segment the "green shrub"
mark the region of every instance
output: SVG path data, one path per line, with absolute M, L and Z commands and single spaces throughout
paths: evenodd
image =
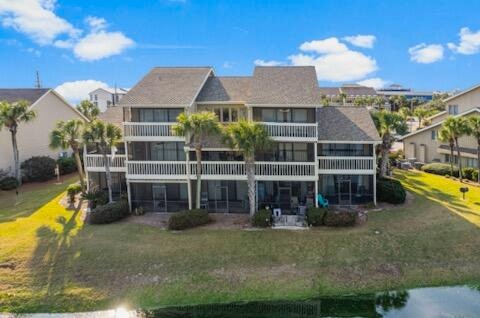
M 397 165 L 397 161 L 404 158 L 404 154 L 403 150 L 399 149 L 400 150 L 394 151 L 389 153 L 388 156 L 390 163 L 391 166 L 395 166 Z
M 0 189 L 6 191 L 10 190 L 15 189 L 17 185 L 17 181 L 15 177 L 8 176 L 3 178 L 0 181 Z
M 381 202 L 385 202 L 395 204 L 400 204 L 405 202 L 406 194 L 405 190 L 402 184 L 397 180 L 389 178 L 382 178 L 377 180 L 377 200 Z
M 88 201 L 89 205 L 90 208 L 93 209 L 97 207 L 97 206 L 104 205 L 108 203 L 108 194 L 100 190 L 96 189 L 91 189 L 82 194 L 82 198 Z
M 76 165 L 75 158 L 73 157 L 62 157 L 56 160 L 59 167 L 60 173 L 62 175 L 75 172 L 77 171 L 77 167 Z
M 251 222 L 252 220 L 252 225 L 255 227 L 263 227 L 261 228 L 270 227 L 272 224 L 272 211 L 269 209 L 264 209 L 257 211 L 253 216 Z
M 90 212 L 87 219 L 89 224 L 104 224 L 111 223 L 124 218 L 129 215 L 129 209 L 128 202 L 124 200 L 119 201 L 100 206 L 98 206 Z
M 319 226 L 323 224 L 323 220 L 326 212 L 326 208 L 314 207 L 310 207 L 309 209 L 308 207 L 306 218 L 307 216 L 307 221 L 308 225 L 315 226 Z
M 34 181 L 39 181 L 41 182 L 49 180 L 55 177 L 55 173 L 56 161 L 48 156 L 36 156 L 31 158 L 24 161 L 21 165 L 23 176 L 23 180 L 27 182 Z
M 325 226 L 336 227 L 346 227 L 355 225 L 356 218 L 356 214 L 354 212 L 344 211 L 332 211 L 328 210 L 330 211 L 326 211 L 323 221 Z
M 72 205 L 75 201 L 75 196 L 82 191 L 82 188 L 80 184 L 76 183 L 72 184 L 70 184 L 67 188 L 67 194 L 69 199 L 69 203 L 72 203 Z
M 431 163 L 424 165 L 421 169 L 422 171 L 438 175 L 451 175 L 451 167 L 449 163 Z M 457 177 L 459 172 L 458 167 L 454 166 L 454 176 Z
M 209 214 L 206 210 L 198 209 L 191 210 L 185 210 L 174 214 L 169 218 L 168 223 L 168 230 L 182 230 L 191 228 L 202 225 L 207 224 L 211 221 Z
M 478 182 L 478 180 L 479 170 L 477 169 L 478 170 L 474 170 L 472 174 L 472 181 L 477 182 Z
M 466 167 L 468 168 L 463 168 L 462 171 L 463 178 L 473 181 L 478 181 L 478 170 L 472 167 Z

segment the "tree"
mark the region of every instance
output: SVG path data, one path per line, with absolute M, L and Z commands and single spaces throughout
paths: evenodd
M 409 105 L 409 104 L 405 96 L 403 95 L 392 95 L 394 96 L 390 96 L 389 101 L 391 108 L 392 111 L 395 111 L 403 107 L 408 107 Z
M 469 133 L 469 125 L 466 119 L 462 117 L 449 117 L 443 123 L 439 132 L 439 137 L 440 141 L 449 142 L 451 156 L 450 154 L 451 173 L 453 177 L 453 161 L 454 145 L 457 149 L 457 154 L 459 170 L 459 178 L 462 179 L 462 169 L 461 158 L 460 154 L 459 141 L 458 141 L 460 137 Z
M 121 129 L 113 124 L 104 122 L 100 120 L 96 119 L 87 125 L 84 130 L 83 135 L 83 139 L 85 143 L 89 143 L 96 144 L 100 151 L 102 155 L 105 167 L 109 201 L 110 203 L 113 202 L 112 189 L 112 181 L 110 169 L 110 161 L 107 155 L 109 150 L 114 148 L 121 140 L 122 136 Z
M 87 100 L 82 100 L 76 107 L 76 109 L 80 112 L 87 118 L 91 121 L 95 120 L 100 113 L 100 111 L 98 107 L 91 102 Z
M 373 105 L 377 106 L 380 109 L 384 107 L 385 105 L 385 98 L 382 96 L 378 96 L 374 97 L 373 101 Z
M 430 112 L 429 110 L 423 107 L 418 107 L 414 110 L 413 114 L 418 118 L 418 128 L 421 128 L 425 118 L 429 116 Z
M 381 155 L 381 163 L 380 176 L 383 177 L 386 175 L 387 169 L 387 165 L 389 160 L 388 155 L 390 149 L 394 141 L 393 135 L 397 129 L 403 129 L 405 126 L 405 122 L 400 114 L 388 111 L 383 110 L 374 112 L 372 114 L 372 118 L 382 140 L 380 147 Z
M 213 135 L 222 133 L 221 127 L 219 123 L 219 119 L 214 112 L 206 111 L 190 114 L 181 113 L 177 118 L 177 123 L 171 128 L 174 135 L 186 137 L 186 145 L 195 149 L 196 157 L 196 178 L 197 182 L 196 193 L 196 208 L 200 209 L 201 194 L 202 154 L 202 150 L 207 140 L 207 138 Z
M 244 156 L 247 179 L 249 206 L 250 215 L 253 216 L 255 212 L 256 193 L 255 174 L 255 154 L 258 150 L 267 148 L 271 143 L 271 139 L 264 126 L 258 123 L 242 120 L 238 122 L 227 126 L 224 131 L 224 142 L 232 149 L 240 151 Z
M 354 100 L 353 102 L 354 106 L 360 106 L 358 107 L 365 106 L 366 106 L 367 102 L 366 98 L 362 96 L 357 96 Z
M 474 137 L 477 141 L 477 164 L 478 178 L 477 182 L 480 183 L 480 115 L 475 115 L 477 116 L 470 116 L 468 120 L 469 120 L 470 132 L 469 130 L 470 135 Z
M 21 100 L 16 102 L 11 103 L 4 101 L 0 103 L 0 131 L 3 126 L 10 131 L 11 135 L 11 140 L 12 144 L 15 167 L 15 177 L 17 181 L 17 187 L 21 185 L 20 160 L 17 140 L 17 136 L 18 128 L 21 123 L 29 122 L 36 118 L 36 113 L 32 109 L 31 111 L 29 101 Z
M 406 122 L 412 115 L 411 109 L 407 107 L 401 107 L 398 112 L 402 117 Z
M 341 93 L 338 95 L 337 102 L 342 104 L 344 106 L 346 105 L 346 101 L 347 95 L 346 93 Z
M 58 121 L 54 129 L 50 133 L 50 144 L 49 146 L 53 149 L 65 149 L 70 148 L 73 152 L 80 180 L 80 182 L 83 192 L 85 189 L 85 177 L 82 164 L 80 157 L 80 149 L 82 145 L 82 137 L 84 122 L 79 119 L 71 119 L 65 122 L 63 121 Z
M 330 105 L 329 99 L 328 99 L 326 95 L 322 94 L 321 97 L 321 102 L 322 106 L 326 107 Z

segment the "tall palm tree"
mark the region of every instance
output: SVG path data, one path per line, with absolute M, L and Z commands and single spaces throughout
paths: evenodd
M 385 98 L 382 96 L 377 96 L 373 98 L 373 105 L 377 106 L 380 109 L 384 107 L 385 103 Z
M 256 193 L 255 174 L 255 154 L 258 150 L 267 148 L 271 144 L 271 139 L 264 126 L 258 123 L 242 120 L 225 127 L 224 133 L 224 142 L 232 149 L 240 151 L 244 156 L 247 179 L 249 206 L 250 215 L 252 216 L 255 212 Z
M 102 155 L 105 167 L 109 201 L 110 203 L 113 202 L 112 189 L 112 181 L 110 169 L 110 161 L 107 154 L 108 154 L 109 148 L 113 150 L 116 145 L 121 142 L 122 134 L 120 128 L 110 123 L 107 123 L 97 119 L 88 124 L 85 128 L 83 134 L 83 139 L 85 143 L 89 143 L 96 144 L 100 151 Z
M 97 117 L 100 113 L 100 111 L 98 107 L 88 100 L 82 100 L 76 107 L 76 109 L 80 112 L 87 118 L 91 121 L 97 118 Z
M 18 128 L 21 123 L 25 123 L 33 120 L 36 116 L 35 111 L 31 110 L 29 102 L 24 100 L 11 103 L 4 101 L 0 103 L 0 131 L 3 126 L 10 131 L 12 144 L 15 167 L 15 177 L 17 181 L 17 187 L 21 185 L 20 161 L 19 157 L 19 153 L 17 141 L 17 136 Z
M 177 117 L 177 123 L 171 128 L 174 135 L 186 137 L 186 144 L 190 147 L 195 149 L 196 157 L 196 208 L 199 209 L 201 201 L 201 189 L 202 159 L 202 150 L 207 141 L 208 137 L 220 134 L 222 130 L 217 116 L 214 112 L 206 111 L 199 112 L 190 114 L 182 113 Z
M 70 148 L 73 152 L 79 176 L 82 189 L 85 189 L 85 177 L 82 164 L 80 157 L 80 149 L 82 145 L 82 136 L 84 124 L 83 120 L 77 119 L 71 119 L 67 121 L 58 121 L 54 129 L 50 133 L 50 144 L 49 146 L 53 149 L 66 149 Z
M 469 119 L 470 131 L 470 135 L 477 139 L 477 163 L 478 179 L 478 183 L 480 183 L 480 115 L 475 115 L 477 116 L 470 116 Z
M 469 133 L 469 125 L 466 119 L 462 117 L 448 117 L 444 122 L 439 132 L 439 136 L 441 141 L 449 142 L 451 153 L 450 159 L 452 176 L 453 174 L 453 144 L 457 149 L 457 153 L 459 172 L 459 178 L 462 179 L 462 166 L 460 153 L 459 142 L 459 138 Z
M 383 177 L 386 175 L 387 170 L 388 158 L 388 154 L 394 141 L 393 135 L 397 129 L 401 129 L 405 127 L 405 123 L 401 115 L 397 113 L 384 110 L 380 110 L 382 111 L 373 112 L 372 117 L 374 121 L 376 127 L 382 140 L 380 147 L 381 155 L 381 161 L 380 176 Z
M 430 114 L 430 111 L 427 109 L 423 107 L 418 107 L 414 110 L 413 114 L 418 118 L 418 128 L 421 128 L 424 123 L 424 119 Z

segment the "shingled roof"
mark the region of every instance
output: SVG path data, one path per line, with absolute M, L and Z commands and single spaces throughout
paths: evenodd
M 340 94 L 340 88 L 338 87 L 320 87 L 318 90 L 318 91 L 320 95 L 331 96 L 336 96 Z
M 247 104 L 254 105 L 318 105 L 318 83 L 314 66 L 293 66 L 271 67 L 265 67 L 257 66 L 254 71 L 250 91 L 250 95 L 247 100 Z
M 124 120 L 123 119 L 123 108 L 119 106 L 112 106 L 114 107 L 109 107 L 105 112 L 101 113 L 98 117 L 100 119 L 113 124 L 119 127 L 121 127 Z
M 340 91 L 348 96 L 373 96 L 377 95 L 376 90 L 371 87 L 368 87 L 356 84 L 352 84 L 348 85 L 345 85 L 341 87 L 340 86 Z
M 317 110 L 317 117 L 319 121 L 318 130 L 318 137 L 320 141 L 380 141 L 380 138 L 369 111 L 363 107 L 333 107 L 323 107 Z
M 212 67 L 155 67 L 123 97 L 119 103 L 120 106 L 173 106 L 182 107 L 189 106 L 194 101 L 202 86 L 212 72 Z
M 250 84 L 252 77 L 235 77 L 210 77 L 205 84 L 196 100 L 198 102 L 209 102 L 213 101 L 215 102 L 220 101 L 224 102 L 241 101 L 246 101 L 249 92 Z
M 19 100 L 27 100 L 31 104 L 35 103 L 38 99 L 50 90 L 49 88 L 4 88 L 0 90 L 0 101 L 6 101 L 10 103 L 15 102 Z

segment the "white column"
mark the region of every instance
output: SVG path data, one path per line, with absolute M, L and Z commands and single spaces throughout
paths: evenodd
M 128 182 L 128 179 L 126 183 L 127 187 L 127 196 L 129 208 L 129 211 L 132 212 L 132 208 L 131 193 L 130 182 Z
M 314 153 L 315 171 L 315 180 L 316 178 L 315 185 L 315 198 L 314 196 L 315 207 L 319 207 L 319 204 L 317 199 L 318 193 L 319 172 L 318 161 L 318 144 L 316 141 L 314 144 Z
M 377 195 L 376 186 L 376 173 L 374 173 L 373 176 L 373 193 L 374 205 L 377 206 L 377 197 L 376 193 Z
M 86 180 L 85 179 L 86 184 L 86 188 L 87 192 L 90 190 L 89 177 L 88 178 L 87 161 L 87 157 L 86 159 L 87 153 L 87 147 L 85 143 L 83 146 L 83 152 L 84 172 Z
M 186 165 L 187 183 L 188 201 L 188 206 L 190 211 L 192 208 L 192 193 L 191 189 L 190 170 L 189 151 L 189 147 L 185 146 L 184 148 L 186 159 Z

